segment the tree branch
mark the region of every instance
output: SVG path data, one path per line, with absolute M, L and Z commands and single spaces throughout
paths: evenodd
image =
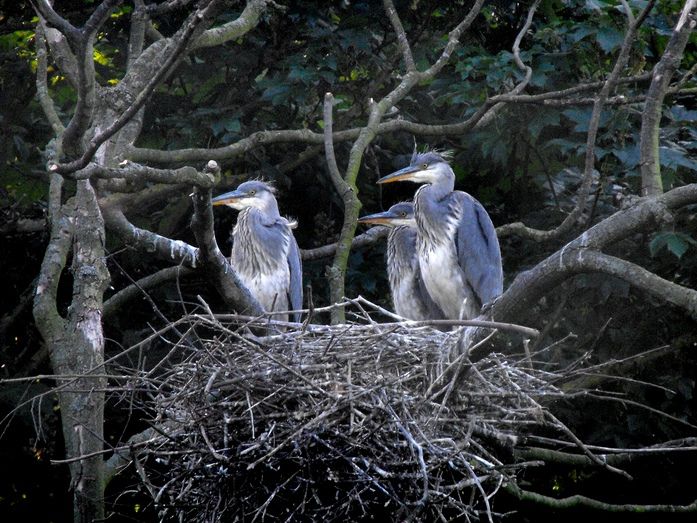
M 403 59 L 405 63 L 405 68 L 407 72 L 416 71 L 416 68 L 412 53 L 404 28 L 393 4 L 392 0 L 383 0 L 383 7 L 387 13 L 395 33 L 397 37 L 398 45 L 402 54 Z
M 76 172 L 70 177 L 79 180 L 92 178 L 107 179 L 121 179 L 136 182 L 149 182 L 171 184 L 188 184 L 208 188 L 213 187 L 217 181 L 211 172 L 206 171 L 200 172 L 193 167 L 187 166 L 176 169 L 158 169 L 133 163 L 134 162 L 123 161 L 120 168 L 110 168 L 92 163 L 85 168 Z
M 51 4 L 48 0 L 29 0 L 39 16 L 42 17 L 49 26 L 58 30 L 72 43 L 76 43 L 81 37 L 81 31 L 75 27 L 68 21 L 59 15 L 53 8 Z
M 64 320 L 59 313 L 57 306 L 57 292 L 61 274 L 67 262 L 68 253 L 72 245 L 74 231 L 73 216 L 74 208 L 72 202 L 61 205 L 62 178 L 55 174 L 51 176 L 49 194 L 49 215 L 51 226 L 51 236 L 42 263 L 35 291 L 33 311 L 36 325 L 48 345 L 59 336 L 64 327 Z
M 697 319 L 697 291 L 666 280 L 640 266 L 618 258 L 595 251 L 584 250 L 579 252 L 577 256 L 572 256 L 570 261 L 568 255 L 558 261 L 564 269 L 579 272 L 599 272 L 617 277 L 638 288 L 656 297 L 683 309 L 694 318 Z
M 555 498 L 537 493 L 521 489 L 515 482 L 510 481 L 504 484 L 503 489 L 513 496 L 522 501 L 527 501 L 546 506 L 554 509 L 587 508 L 613 513 L 688 513 L 697 512 L 697 500 L 687 505 L 653 505 L 631 504 L 616 504 L 606 503 L 595 499 L 580 495 L 576 495 L 564 498 Z
M 147 291 L 147 289 L 156 287 L 168 281 L 193 274 L 193 270 L 185 267 L 177 266 L 162 269 L 137 281 L 112 295 L 109 299 L 104 302 L 104 316 L 107 317 L 118 311 L 123 309 L 128 302 Z
M 661 176 L 659 154 L 659 140 L 660 124 L 663 102 L 673 75 L 679 66 L 688 40 L 697 22 L 694 11 L 697 6 L 697 0 L 687 0 L 682 10 L 680 17 L 663 54 L 653 70 L 652 81 L 649 88 L 644 109 L 641 120 L 640 143 L 640 163 L 642 187 L 642 195 L 649 196 L 663 193 L 663 186 Z
M 220 251 L 215 238 L 213 223 L 213 211 L 211 201 L 211 189 L 195 188 L 193 196 L 194 214 L 191 224 L 191 228 L 199 245 L 199 255 L 205 273 L 207 277 L 228 305 L 236 310 L 253 315 L 263 314 L 264 310 L 258 301 L 245 286 L 228 260 Z M 218 165 L 212 161 L 208 165 L 209 170 L 219 170 Z
M 570 277 L 580 272 L 603 270 L 620 277 L 628 269 L 637 270 L 636 274 L 627 277 L 649 292 L 656 293 L 663 299 L 668 299 L 660 292 L 669 291 L 670 301 L 684 308 L 693 315 L 696 307 L 694 291 L 668 282 L 628 262 L 614 263 L 614 258 L 601 254 L 595 257 L 587 253 L 594 251 L 599 251 L 635 233 L 658 227 L 671 220 L 670 211 L 697 202 L 697 184 L 691 184 L 674 189 L 659 196 L 645 199 L 627 209 L 618 212 L 592 227 L 528 271 L 519 274 L 503 295 L 498 298 L 484 316 L 501 321 L 517 321 L 527 313 L 541 297 Z M 481 354 L 472 355 L 473 360 L 484 355 L 484 347 Z M 478 334 L 471 339 L 478 339 Z
M 58 138 L 64 132 L 65 128 L 59 117 L 52 99 L 48 90 L 47 77 L 47 51 L 45 34 L 41 22 L 37 23 L 35 40 L 36 44 L 37 61 L 36 82 L 37 94 L 41 107 L 55 134 Z
M 261 16 L 267 8 L 269 0 L 249 0 L 243 11 L 238 18 L 232 21 L 215 28 L 204 31 L 196 40 L 193 44 L 193 49 L 205 48 L 219 45 L 239 38 L 247 33 L 258 25 Z
M 387 227 L 373 227 L 364 233 L 353 238 L 351 246 L 351 249 L 364 247 L 378 242 L 387 237 L 389 230 Z M 303 261 L 315 260 L 328 257 L 335 254 L 337 247 L 337 242 L 312 249 L 301 249 L 300 252 Z
M 204 8 L 196 11 L 190 18 L 188 22 L 176 38 L 171 39 L 163 52 L 164 57 L 159 68 L 128 108 L 110 125 L 89 141 L 81 157 L 74 161 L 64 164 L 54 164 L 49 168 L 54 172 L 61 174 L 71 173 L 83 168 L 88 164 L 101 144 L 115 134 L 128 123 L 150 97 L 155 88 L 176 66 L 184 56 L 184 52 L 189 43 L 202 29 L 203 22 L 208 22 L 219 0 L 210 0 Z
M 139 228 L 130 223 L 119 206 L 112 202 L 101 201 L 101 207 L 107 229 L 121 239 L 124 243 L 147 253 L 154 253 L 162 259 L 174 263 L 181 264 L 187 267 L 195 269 L 201 263 L 199 249 L 179 240 L 173 240 L 144 229 Z

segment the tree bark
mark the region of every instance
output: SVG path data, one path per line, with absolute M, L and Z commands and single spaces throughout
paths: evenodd
M 663 102 L 673 75 L 679 66 L 688 40 L 697 22 L 695 18 L 696 0 L 687 0 L 677 24 L 660 60 L 653 69 L 652 80 L 647 95 L 644 110 L 642 114 L 642 124 L 640 134 L 640 158 L 642 189 L 642 196 L 654 196 L 663 193 L 663 185 L 660 166 L 659 143 L 660 124 Z

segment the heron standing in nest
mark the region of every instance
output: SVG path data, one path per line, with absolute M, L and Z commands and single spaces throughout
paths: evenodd
M 416 249 L 417 231 L 413 204 L 409 202 L 402 202 L 392 206 L 386 211 L 365 216 L 358 219 L 359 223 L 383 225 L 390 227 L 387 248 L 387 272 L 392 295 L 394 310 L 398 315 L 408 319 L 417 320 L 444 319 L 443 313 L 430 296 L 425 288 L 420 272 Z
M 295 224 L 280 215 L 273 187 L 261 181 L 248 181 L 239 185 L 237 189 L 211 199 L 214 206 L 225 205 L 237 210 L 241 211 L 232 233 L 233 243 L 231 258 L 231 264 L 244 284 L 267 312 L 297 310 L 302 307 L 302 269 L 299 248 L 292 232 Z M 287 315 L 281 315 L 273 317 L 284 322 L 288 319 Z M 301 313 L 293 313 L 292 321 L 299 321 Z
M 433 151 L 414 153 L 408 166 L 378 180 L 379 184 L 406 181 L 426 184 L 417 189 L 414 199 L 414 210 L 418 233 L 417 242 L 417 253 L 422 276 L 427 291 L 448 319 L 471 319 L 479 315 L 483 306 L 491 302 L 501 294 L 503 289 L 503 274 L 500 247 L 492 221 L 481 203 L 467 193 L 454 190 L 455 175 L 444 156 Z

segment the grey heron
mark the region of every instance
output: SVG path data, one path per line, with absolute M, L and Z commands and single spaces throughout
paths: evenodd
M 236 190 L 223 194 L 212 199 L 213 206 L 225 205 L 241 211 L 232 233 L 233 241 L 231 263 L 245 285 L 267 312 L 291 310 L 296 310 L 302 308 L 302 268 L 298 245 L 292 232 L 294 224 L 280 215 L 273 188 L 264 182 L 255 180 L 241 183 Z M 292 319 L 298 322 L 300 314 L 296 312 Z M 286 320 L 287 316 L 275 316 L 274 319 Z
M 426 184 L 417 189 L 414 199 L 415 217 L 418 231 L 417 250 L 421 272 L 427 290 L 449 319 L 472 319 L 480 313 L 482 306 L 492 301 L 503 292 L 503 274 L 500 249 L 494 226 L 486 210 L 477 200 L 467 193 L 454 190 L 455 174 L 442 155 L 432 151 L 422 153 L 414 152 L 408 166 L 378 180 L 379 184 L 406 181 Z
M 395 312 L 402 317 L 414 320 L 444 319 L 443 313 L 429 295 L 423 283 L 420 272 L 416 249 L 417 232 L 413 204 L 409 202 L 402 202 L 394 205 L 384 212 L 364 216 L 358 219 L 358 223 L 384 225 L 390 227 L 387 249 L 387 272 L 392 295 L 393 304 Z

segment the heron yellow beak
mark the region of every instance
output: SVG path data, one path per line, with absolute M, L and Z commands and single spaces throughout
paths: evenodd
M 236 190 L 217 196 L 211 200 L 213 206 L 229 205 L 242 198 L 246 196 L 244 192 Z
M 384 211 L 386 212 L 377 213 L 361 217 L 357 220 L 359 224 L 360 223 L 365 224 L 388 225 L 392 223 L 392 220 L 397 218 L 396 216 L 388 211 Z
M 390 183 L 398 181 L 416 181 L 414 175 L 419 172 L 423 170 L 420 166 L 408 166 L 404 168 L 383 177 L 377 180 L 377 183 L 380 184 Z

